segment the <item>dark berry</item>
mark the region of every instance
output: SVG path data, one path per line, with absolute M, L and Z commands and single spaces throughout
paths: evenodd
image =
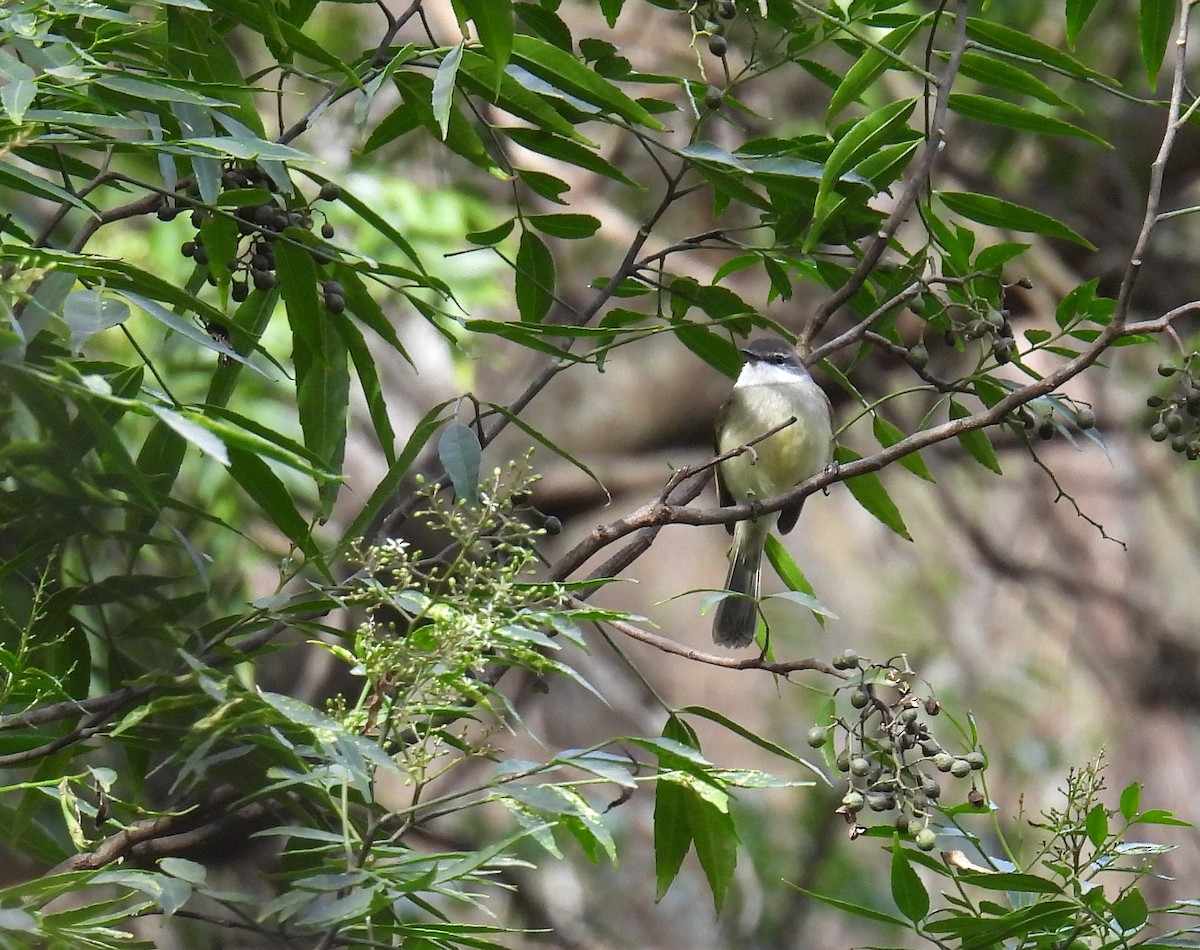
M 252 271 L 252 281 L 256 289 L 263 291 L 271 290 L 276 285 L 276 279 L 274 274 L 264 271 L 259 270 L 257 271 Z
M 340 186 L 333 182 L 328 181 L 323 183 L 320 189 L 319 196 L 321 200 L 330 201 L 335 201 L 339 199 L 341 195 L 341 191 Z
M 334 226 L 326 222 L 322 227 L 320 232 L 323 238 L 328 239 L 332 239 L 336 233 Z
M 731 0 L 719 0 L 716 6 L 717 15 L 722 18 L 728 20 L 733 19 L 737 14 L 736 4 Z
M 249 285 L 244 281 L 234 281 L 231 286 L 231 297 L 236 302 L 241 302 L 245 300 L 249 293 Z
M 1160 376 L 1169 377 L 1178 372 L 1178 368 L 1169 361 L 1163 361 L 1158 366 L 1157 371 Z
M 189 258 L 193 257 L 197 249 L 197 244 L 193 241 L 185 241 L 180 248 L 180 252 L 185 258 Z
M 158 209 L 157 214 L 158 219 L 165 222 L 173 220 L 178 215 L 179 209 L 173 205 L 164 205 Z
M 344 297 L 333 294 L 328 294 L 324 296 L 324 303 L 328 312 L 335 315 L 340 314 L 344 311 L 346 306 Z
M 208 212 L 203 209 L 197 209 L 192 212 L 190 218 L 191 224 L 195 227 L 199 228 L 202 223 L 208 218 Z
M 709 37 L 708 45 L 711 55 L 724 58 L 728 49 L 728 44 L 725 38 L 718 33 Z

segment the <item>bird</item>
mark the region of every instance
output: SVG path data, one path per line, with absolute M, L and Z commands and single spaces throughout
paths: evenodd
M 826 468 L 831 463 L 833 439 L 831 406 L 828 396 L 812 378 L 792 344 L 781 337 L 769 336 L 752 340 L 739 350 L 746 359 L 730 394 L 718 413 L 715 429 L 715 447 L 719 456 L 745 446 L 745 451 L 717 463 L 718 494 L 722 506 L 761 501 L 784 492 Z M 794 528 L 803 502 L 797 502 L 777 513 L 759 515 L 727 527 L 733 534 L 725 590 L 733 592 L 718 602 L 712 628 L 713 641 L 723 647 L 742 648 L 753 642 L 757 626 L 763 548 L 771 528 L 777 523 L 781 534 Z M 762 435 L 784 426 L 764 439 Z

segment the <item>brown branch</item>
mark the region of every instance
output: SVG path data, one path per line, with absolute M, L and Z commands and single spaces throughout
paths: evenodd
M 823 661 L 811 658 L 782 662 L 767 661 L 763 656 L 743 658 L 737 658 L 712 654 L 686 646 L 674 640 L 652 633 L 625 621 L 617 620 L 604 620 L 605 626 L 633 640 L 654 647 L 662 652 L 682 657 L 697 662 L 731 669 L 744 670 L 748 669 L 761 670 L 785 677 L 794 672 L 808 670 L 813 670 L 845 679 L 848 674 Z M 586 606 L 583 601 L 571 597 L 568 601 L 569 606 L 580 608 Z
M 877 471 L 907 455 L 935 444 L 1000 422 L 1020 407 L 1041 396 L 1049 394 L 1093 364 L 1116 340 L 1133 332 L 1111 322 L 1084 351 L 1049 374 L 1014 391 L 992 406 L 977 413 L 916 432 L 873 455 L 818 473 L 787 492 L 754 503 L 711 509 L 697 509 L 670 505 L 658 500 L 646 504 L 624 517 L 596 527 L 586 539 L 565 555 L 551 568 L 555 577 L 567 578 L 604 547 L 640 529 L 664 524 L 717 524 L 746 519 L 781 510 L 834 483 Z

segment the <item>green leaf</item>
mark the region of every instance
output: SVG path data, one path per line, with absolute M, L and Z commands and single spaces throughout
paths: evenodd
M 340 319 L 331 321 L 331 325 L 341 338 L 355 368 L 371 421 L 386 461 L 390 465 L 395 459 L 395 434 L 381 384 L 375 359 L 362 334 L 351 320 Z
M 62 316 L 70 331 L 70 347 L 73 352 L 79 353 L 86 341 L 99 332 L 125 322 L 130 314 L 130 308 L 125 302 L 102 295 L 98 290 L 80 289 L 69 293 L 64 303 Z
M 794 889 L 805 895 L 843 912 L 868 920 L 889 925 L 896 928 L 909 929 L 909 925 L 903 920 L 861 905 L 824 895 L 807 889 L 793 882 L 786 882 Z
M 26 112 L 32 104 L 37 94 L 37 83 L 30 79 L 17 79 L 4 86 L 0 91 L 0 104 L 14 125 L 21 125 Z
M 1003 474 L 995 450 L 982 429 L 974 429 L 958 434 L 958 440 L 973 458 L 981 464 L 997 474 Z M 949 419 L 954 420 L 970 417 L 971 412 L 955 400 L 951 399 L 949 405 Z
M 461 60 L 465 41 L 449 50 L 440 63 L 433 82 L 431 104 L 433 116 L 440 130 L 443 142 L 447 138 L 451 114 L 453 110 L 453 99 L 456 78 Z
M 963 57 L 961 68 L 962 74 L 979 82 L 1005 89 L 1016 93 L 1031 96 L 1056 108 L 1075 108 L 1051 87 L 1030 72 L 1005 60 L 969 50 Z
M 329 572 L 323 561 L 321 553 L 312 538 L 308 524 L 300 514 L 283 483 L 259 456 L 238 446 L 228 444 L 229 470 L 234 479 L 268 517 L 273 525 L 329 577 Z
M 474 22 L 476 33 L 485 53 L 501 70 L 507 65 L 512 51 L 514 29 L 512 0 L 452 0 L 460 20 L 469 18 Z
M 762 749 L 774 755 L 793 763 L 801 765 L 812 771 L 827 784 L 830 784 L 828 778 L 820 768 L 786 748 L 773 742 L 761 735 L 758 731 L 745 727 L 721 713 L 703 706 L 689 705 L 678 710 L 678 714 L 695 715 L 709 720 L 720 725 Z
M 887 448 L 903 440 L 906 436 L 903 431 L 876 411 L 873 415 L 873 431 L 882 448 Z M 919 477 L 931 483 L 936 481 L 923 459 L 918 452 L 913 452 L 898 459 L 900 465 Z
M 906 540 L 912 540 L 899 510 L 888 494 L 878 474 L 872 472 L 846 480 L 847 488 L 858 503 L 890 529 Z M 840 444 L 835 451 L 835 459 L 840 465 L 858 460 L 861 456 Z
M 599 0 L 599 5 L 607 23 L 610 28 L 614 27 L 618 17 L 623 7 L 625 0 Z
M 527 35 L 518 35 L 513 38 L 513 61 L 518 63 L 530 73 L 542 79 L 562 91 L 590 103 L 631 123 L 659 131 L 665 128 L 641 105 L 627 96 L 614 85 L 601 77 L 570 53 L 539 38 Z
M 463 54 L 459 75 L 460 86 L 468 93 L 481 96 L 501 109 L 531 124 L 534 129 L 564 137 L 578 142 L 591 144 L 554 106 L 539 94 L 528 89 L 506 71 L 499 71 L 491 60 L 470 49 L 466 49 Z M 496 130 L 508 135 L 512 130 L 504 128 Z
M 510 218 L 493 228 L 482 231 L 468 232 L 465 236 L 466 240 L 479 246 L 493 246 L 503 241 L 511 234 L 516 222 L 516 218 Z
M 600 221 L 591 215 L 559 213 L 557 214 L 545 214 L 527 215 L 524 220 L 542 233 L 565 239 L 581 239 L 590 237 L 600 229 Z
M 1141 785 L 1137 782 L 1132 782 L 1122 790 L 1119 801 L 1119 809 L 1122 816 L 1128 821 L 1132 821 L 1137 814 L 1140 801 Z
M 446 400 L 429 409 L 414 428 L 405 445 L 362 509 L 354 519 L 344 535 L 348 540 L 363 537 L 394 496 L 415 460 L 433 434 L 442 426 L 441 414 L 454 400 Z
M 868 47 L 847 72 L 832 96 L 824 120 L 826 127 L 830 126 L 838 114 L 850 103 L 858 100 L 862 93 L 888 68 L 897 68 L 897 61 L 876 47 Z M 912 37 L 929 17 L 923 16 L 909 19 L 889 32 L 879 40 L 881 46 L 895 53 L 901 53 L 907 46 Z
M 1146 924 L 1149 916 L 1149 908 L 1138 887 L 1133 886 L 1110 906 L 1114 917 L 1121 929 L 1127 932 L 1139 929 Z
M 815 201 L 812 222 L 804 242 L 804 250 L 809 253 L 818 242 L 825 226 L 842 202 L 835 189 L 842 176 L 869 155 L 879 150 L 899 128 L 907 128 L 906 123 L 916 105 L 917 98 L 899 100 L 869 114 L 857 122 L 840 138 L 827 159 Z
M 767 538 L 764 549 L 770 563 L 789 590 L 816 599 L 815 591 L 785 546 L 775 535 L 771 534 Z M 825 624 L 825 610 L 813 610 L 813 616 L 823 628 Z
M 915 870 L 910 864 L 907 852 L 902 846 L 898 834 L 893 839 L 890 882 L 893 899 L 898 909 L 914 923 L 922 920 L 928 915 L 930 908 L 930 899 L 928 893 Z
M 686 798 L 694 793 L 681 784 L 661 778 L 656 784 L 653 818 L 656 883 L 655 902 L 662 900 L 678 873 L 685 857 L 692 844 L 692 838 L 687 813 Z
M 468 426 L 459 422 L 450 422 L 439 439 L 438 448 L 439 459 L 452 481 L 457 498 L 471 505 L 477 504 L 482 450 L 475 432 Z
M 936 192 L 937 196 L 951 211 L 976 222 L 991 226 L 1024 232 L 1041 234 L 1074 242 L 1090 250 L 1096 250 L 1094 245 L 1066 225 L 1051 217 L 1024 206 L 988 195 L 959 192 Z
M 685 794 L 684 807 L 689 829 L 698 859 L 704 872 L 712 894 L 716 913 L 720 913 L 736 870 L 738 837 L 732 816 L 727 809 L 720 808 L 712 802 L 689 789 Z
M 989 890 L 1033 894 L 1057 895 L 1063 893 L 1062 888 L 1052 880 L 1032 874 L 1017 872 L 1002 872 L 993 874 L 977 873 L 964 873 L 958 878 L 964 883 Z
M 514 413 L 506 406 L 488 402 L 485 407 L 504 416 L 511 424 L 515 425 L 528 435 L 575 467 L 590 478 L 608 496 L 608 491 L 592 470 L 581 461 L 560 446 L 539 430 L 533 427 L 518 414 Z
M 986 47 L 1012 54 L 1026 62 L 1043 63 L 1050 67 L 1080 79 L 1095 80 L 1113 87 L 1120 85 L 1116 80 L 1085 65 L 1076 58 L 1036 39 L 1027 32 L 1011 28 L 995 22 L 978 18 L 967 18 L 967 33 L 969 38 Z
M 553 258 L 545 243 L 532 230 L 526 230 L 522 232 L 516 260 L 515 297 L 521 321 L 539 323 L 544 319 L 552 306 L 555 286 L 555 268 Z
M 1088 837 L 1094 847 L 1100 848 L 1107 839 L 1109 831 L 1109 820 L 1107 811 L 1103 805 L 1097 804 L 1088 811 L 1085 820 L 1085 829 Z
M 1076 41 L 1086 22 L 1097 4 L 1097 0 L 1066 0 L 1066 35 L 1068 47 L 1074 50 Z
M 151 409 L 162 422 L 181 437 L 195 446 L 202 452 L 213 458 L 221 465 L 228 466 L 229 460 L 224 442 L 216 435 L 196 422 L 177 411 L 160 406 L 152 405 Z M 139 454 L 139 468 L 142 460 Z
M 276 260 L 281 292 L 292 334 L 298 413 L 306 445 L 331 472 L 340 473 L 344 456 L 349 399 L 349 369 L 347 347 L 331 322 L 347 317 L 327 313 L 318 301 L 316 268 L 309 250 L 285 239 L 277 242 Z M 326 480 L 320 484 L 321 512 L 329 513 L 340 486 L 336 480 Z
M 541 128 L 529 128 L 516 126 L 495 129 L 522 147 L 557 160 L 632 186 L 634 182 L 616 167 L 591 148 L 574 139 L 569 139 Z
M 1106 147 L 1111 147 L 1110 143 L 1085 129 L 1062 120 L 1007 101 L 986 96 L 970 94 L 950 94 L 949 105 L 951 110 L 967 118 L 1020 130 L 1049 135 L 1061 135 L 1079 138 Z
M 1176 0 L 1141 0 L 1138 21 L 1138 32 L 1141 52 L 1151 90 L 1155 89 L 1167 46 L 1170 40 L 1175 19 L 1177 4 Z

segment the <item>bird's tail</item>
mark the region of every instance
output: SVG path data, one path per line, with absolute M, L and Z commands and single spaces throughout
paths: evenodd
M 745 647 L 754 640 L 758 618 L 758 599 L 760 592 L 761 562 L 763 547 L 770 522 L 743 521 L 737 524 L 730 556 L 730 568 L 725 585 L 726 589 L 745 596 L 727 596 L 717 606 L 712 632 L 714 642 L 721 646 L 736 648 Z

